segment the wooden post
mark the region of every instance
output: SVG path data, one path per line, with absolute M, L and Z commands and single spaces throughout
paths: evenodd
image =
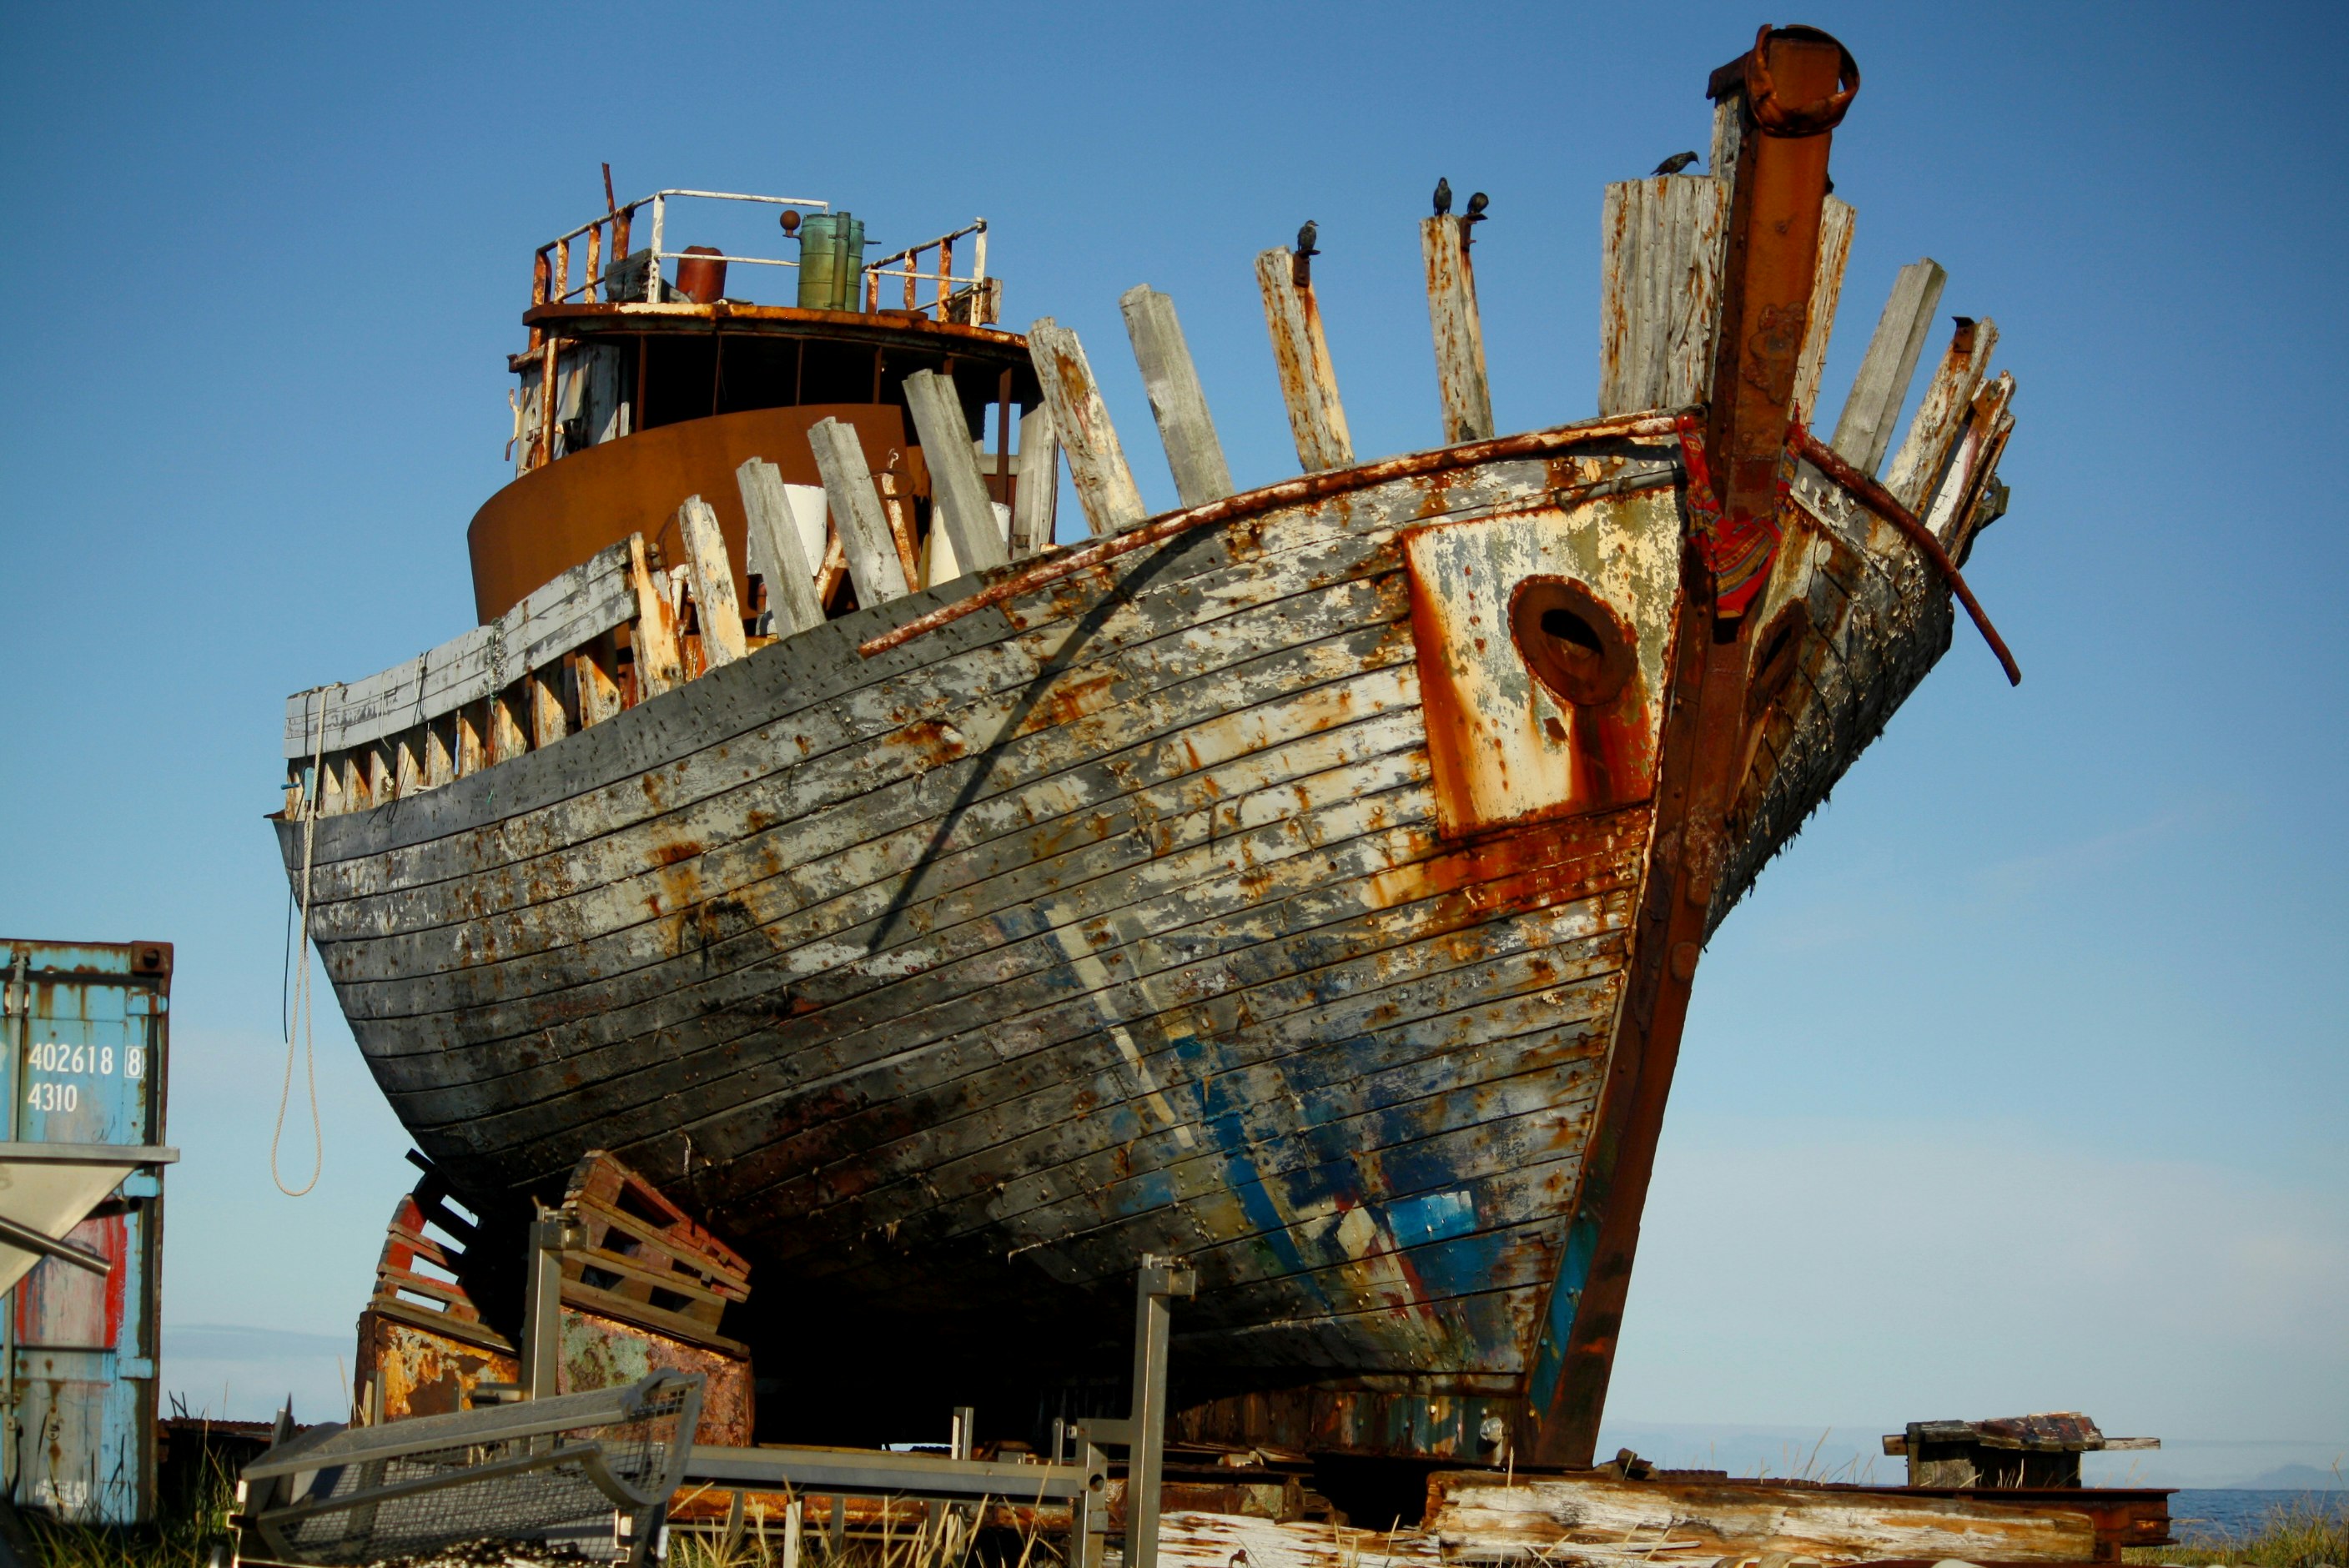
M 571 655 L 578 694 L 581 727 L 591 727 L 616 716 L 622 708 L 621 692 L 616 680 L 616 648 L 614 634 L 607 630 Z
M 1114 535 L 1141 522 L 1146 514 L 1118 438 L 1076 334 L 1045 316 L 1032 325 L 1028 335 L 1030 352 L 1052 418 L 1055 434 L 1067 455 L 1077 494 L 1095 537 Z
M 2002 372 L 1981 389 L 1972 401 L 1964 427 L 1951 451 L 1930 509 L 1918 515 L 1954 559 L 1967 545 L 1966 530 L 1971 526 L 1979 500 L 2014 423 L 2010 408 L 2016 384 L 2011 373 Z
M 489 761 L 494 765 L 523 756 L 529 748 L 529 733 L 526 724 L 528 699 L 525 683 L 516 683 L 493 692 L 489 700 Z
M 1300 464 L 1309 472 L 1353 467 L 1353 451 L 1312 288 L 1296 284 L 1292 253 L 1283 247 L 1259 253 L 1255 264 L 1273 351 Z
M 482 698 L 461 708 L 456 717 L 455 752 L 456 773 L 460 777 L 470 776 L 488 765 L 489 698 Z
M 1449 214 L 1423 219 L 1420 222 L 1427 293 L 1443 418 L 1443 445 L 1491 438 L 1495 428 L 1465 221 Z
M 570 730 L 559 684 L 564 672 L 561 662 L 527 673 L 521 684 L 527 709 L 528 724 L 533 748 L 545 747 L 564 738 Z
M 1676 409 L 1706 400 L 1713 367 L 1732 206 L 1728 181 L 1703 177 L 1665 176 L 1608 185 L 1602 211 L 1602 307 L 1599 409 L 1603 418 L 1654 408 Z
M 1929 257 L 1909 264 L 1899 274 L 1838 418 L 1831 447 L 1862 473 L 1875 475 L 1883 461 L 1946 281 L 1946 272 Z
M 1825 199 L 1808 319 L 1797 368 L 1793 407 L 1807 426 L 1816 418 L 1818 392 L 1852 239 L 1857 211 L 1831 195 Z
M 1059 447 L 1049 407 L 1040 406 L 1020 418 L 1019 428 L 1018 473 L 1011 552 L 1017 557 L 1030 557 L 1053 546 L 1059 478 Z
M 740 658 L 748 652 L 730 557 L 715 511 L 697 495 L 687 498 L 675 516 L 686 556 L 687 575 L 698 612 L 700 638 L 705 671 Z
M 1920 401 L 1902 444 L 1884 479 L 1885 488 L 1906 508 L 1917 512 L 1940 477 L 1943 463 L 1966 420 L 1975 395 L 1982 383 L 1997 335 L 1994 324 L 1988 318 L 1973 321 L 1961 318 L 1950 345 Z
M 920 562 L 921 549 L 905 498 L 900 496 L 895 472 L 886 470 L 873 477 L 884 515 L 909 591 L 921 586 L 924 581 Z
M 747 519 L 746 565 L 765 583 L 769 606 L 781 636 L 819 625 L 825 618 L 814 587 L 814 566 L 808 562 L 802 533 L 792 514 L 779 467 L 753 457 L 738 467 L 737 477 Z
M 632 625 L 635 677 L 639 703 L 679 686 L 684 677 L 674 623 L 665 592 L 653 580 L 641 532 L 630 535 L 631 579 L 638 610 Z
M 930 478 L 933 534 L 941 530 L 950 549 L 955 576 L 975 573 L 1007 564 L 1009 557 L 975 453 L 970 432 L 950 377 L 923 370 L 906 377 L 904 387 Z
M 905 596 L 909 588 L 887 523 L 883 516 L 871 475 L 854 428 L 836 419 L 827 418 L 810 428 L 809 438 L 825 490 L 831 515 L 860 604 L 870 606 Z
M 1186 508 L 1201 506 L 1233 495 L 1235 488 L 1171 297 L 1139 284 L 1121 296 L 1121 307 L 1181 502 Z
M 426 788 L 437 788 L 452 781 L 458 776 L 457 757 L 459 715 L 450 714 L 434 719 L 427 725 L 425 779 Z

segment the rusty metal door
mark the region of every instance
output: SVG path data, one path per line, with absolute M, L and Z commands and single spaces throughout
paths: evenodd
M 20 1274 L 0 1316 L 0 1480 L 17 1504 L 78 1522 L 128 1525 L 153 1515 L 160 1246 L 162 1139 L 171 945 L 160 943 L 88 944 L 0 941 L 5 984 L 5 1048 L 0 1048 L 0 1094 L 6 1096 L 8 1141 L 0 1147 L 0 1203 L 20 1225 L 46 1202 L 54 1219 L 28 1222 L 56 1236 L 62 1248 L 0 1252 Z

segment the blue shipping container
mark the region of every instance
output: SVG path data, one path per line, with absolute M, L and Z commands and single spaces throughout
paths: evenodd
M 0 1284 L 13 1282 L 0 1326 L 0 1482 L 17 1504 L 79 1523 L 125 1524 L 147 1522 L 154 1513 L 162 1167 L 176 1156 L 163 1146 L 171 944 L 161 943 L 78 944 L 0 939 L 0 971 L 5 971 L 5 1048 L 0 1048 L 0 1092 L 10 1108 L 0 1167 Z M 36 1245 L 44 1234 L 83 1254 L 78 1261 Z

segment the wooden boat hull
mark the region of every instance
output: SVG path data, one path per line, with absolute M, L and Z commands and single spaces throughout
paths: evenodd
M 753 1306 L 790 1357 L 783 1388 L 846 1398 L 885 1438 L 957 1396 L 1050 1401 L 1122 1342 L 1137 1254 L 1182 1253 L 1203 1283 L 1177 1320 L 1177 1377 L 1192 1436 L 1486 1460 L 1555 1392 L 1560 1341 L 1591 1263 L 1585 1165 L 1616 1061 L 1636 917 L 1656 846 L 1656 770 L 1675 682 L 1687 520 L 1678 441 L 1653 434 L 1489 459 L 1470 448 L 1196 529 L 1041 585 L 869 657 L 855 645 L 953 600 L 968 581 L 817 626 L 537 751 L 374 810 L 280 823 L 281 846 L 346 1016 L 391 1105 L 461 1195 L 486 1209 L 555 1186 L 585 1150 L 604 1147 L 655 1178 L 757 1262 Z M 1816 491 L 1790 524 L 1756 614 L 1793 629 L 1785 677 L 1753 717 L 1715 923 L 1949 644 L 1949 604 L 1900 538 Z M 1619 618 L 1631 673 L 1598 712 L 1530 678 L 1505 624 L 1515 582 L 1479 583 L 1479 566 L 1574 583 Z

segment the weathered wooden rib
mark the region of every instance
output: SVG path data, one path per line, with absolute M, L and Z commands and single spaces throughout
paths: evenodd
M 1074 335 L 1040 322 L 1030 347 L 1096 540 L 1063 555 L 1036 554 L 1050 517 L 1045 415 L 1031 415 L 1008 552 L 947 384 L 905 383 L 962 580 L 910 591 L 911 512 L 842 424 L 809 434 L 859 610 L 826 622 L 800 583 L 767 585 L 780 640 L 743 637 L 722 542 L 695 500 L 679 514 L 688 559 L 668 570 L 635 538 L 414 668 L 289 705 L 285 853 L 346 1016 L 394 1109 L 467 1200 L 493 1208 L 557 1181 L 591 1147 L 649 1171 L 760 1263 L 770 1332 L 835 1350 L 803 1376 L 885 1431 L 906 1388 L 1033 1402 L 1123 1340 L 1129 1270 L 1142 1250 L 1188 1256 L 1204 1282 L 1178 1330 L 1186 1430 L 1202 1439 L 1459 1458 L 1588 1453 L 1626 1243 L 1699 945 L 1949 645 L 1951 612 L 1914 519 L 1898 526 L 1804 463 L 1795 423 L 1819 372 L 1852 226 L 1815 160 L 1809 208 L 1757 219 L 1744 195 L 1800 183 L 1673 176 L 1609 190 L 1603 411 L 1625 418 L 1355 465 L 1310 293 L 1284 251 L 1257 266 L 1305 478 L 1234 496 L 1170 308 L 1145 290 L 1125 302 L 1187 511 L 1147 520 Z M 1905 501 L 1953 554 L 1994 511 L 2013 383 L 1987 381 L 1988 325 L 1952 346 L 1893 468 Z M 1490 424 L 1459 224 L 1423 229 L 1448 438 Z M 1871 471 L 1889 444 L 1940 272 L 1920 263 L 1884 316 L 1845 419 Z M 754 572 L 819 574 L 774 469 L 742 466 Z M 1733 614 L 1711 597 L 1726 528 L 1758 495 L 1775 509 L 1756 587 Z M 1768 315 L 1771 362 L 1710 409 L 1724 301 Z M 1739 166 L 1785 153 L 1767 130 L 1726 139 Z M 1836 73 L 1811 35 L 1785 35 L 1823 93 Z

